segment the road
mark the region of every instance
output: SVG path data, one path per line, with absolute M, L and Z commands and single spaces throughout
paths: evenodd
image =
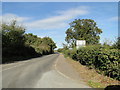
M 59 71 L 55 69 L 56 61 L 59 57 L 58 58 L 59 54 L 54 54 L 50 55 L 47 55 L 42 57 L 30 59 L 31 60 L 22 61 L 15 63 L 4 65 L 2 67 L 2 88 L 89 88 L 89 87 L 76 81 L 65 77 L 63 73 L 63 76 Z

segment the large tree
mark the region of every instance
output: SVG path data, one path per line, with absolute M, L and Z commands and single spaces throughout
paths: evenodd
M 44 41 L 42 43 L 50 46 L 50 52 L 53 53 L 55 48 L 57 48 L 56 43 L 54 43 L 54 42 L 51 38 L 47 37 L 45 37 L 41 40 Z
M 17 24 L 16 20 L 14 20 L 9 24 L 3 23 L 2 26 L 2 46 L 5 47 L 16 47 L 14 46 L 18 47 L 22 45 L 23 47 L 25 40 L 24 42 L 24 38 L 25 28 L 21 26 L 17 25 Z
M 91 45 L 100 43 L 99 42 L 100 36 L 99 36 L 102 32 L 102 30 L 101 29 L 97 27 L 97 25 L 95 21 L 90 19 L 77 19 L 75 20 L 69 24 L 71 26 L 67 29 L 66 34 L 66 36 L 65 41 L 70 45 L 72 46 L 70 47 L 74 47 L 75 45 L 76 40 L 86 40 L 87 45 L 88 45 L 92 44 Z
M 37 35 L 33 35 L 32 33 L 29 33 L 24 35 L 25 37 L 26 42 L 25 43 L 26 45 L 30 45 L 30 46 L 34 45 L 39 46 L 37 45 L 41 44 L 42 40 L 39 36 L 38 38 Z
M 37 35 L 33 35 L 32 33 L 29 33 L 24 35 L 26 40 L 25 44 L 28 45 L 33 46 L 31 47 L 35 48 L 36 52 L 43 54 L 46 54 L 53 53 L 55 48 L 56 48 L 56 45 L 52 39 L 48 37 L 44 37 L 44 38 L 37 37 Z

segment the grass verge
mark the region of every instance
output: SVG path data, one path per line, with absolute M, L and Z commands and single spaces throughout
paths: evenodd
M 90 81 L 92 80 L 88 80 L 87 84 L 91 87 L 94 88 L 104 88 L 104 87 L 101 83 Z
M 91 87 L 94 88 L 104 88 L 110 85 L 120 85 L 120 81 L 115 80 L 111 78 L 97 73 L 95 69 L 89 69 L 89 68 L 85 66 L 80 64 L 78 61 L 74 61 L 74 60 L 68 57 L 64 57 L 66 58 L 65 61 L 71 64 L 79 74 L 79 75 L 84 81 L 85 82 Z

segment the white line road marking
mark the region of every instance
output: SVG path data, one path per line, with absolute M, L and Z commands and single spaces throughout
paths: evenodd
M 9 70 L 10 69 L 23 65 L 24 63 L 20 64 L 19 64 L 9 68 L 2 70 L 3 71 Z M 0 70 L 0 72 L 1 72 L 1 71 Z
M 13 64 L 13 65 L 16 64 L 18 65 L 16 65 L 11 67 L 3 70 L 1 71 L 0 72 L 14 68 L 22 65 L 26 63 L 27 62 L 32 61 L 30 60 L 26 61 L 24 61 L 20 62 L 20 61 Z M 12 64 L 7 64 L 9 65 L 2 66 L 2 68 L 5 67 L 10 66 Z M 19 63 L 20 63 L 20 64 L 19 65 Z

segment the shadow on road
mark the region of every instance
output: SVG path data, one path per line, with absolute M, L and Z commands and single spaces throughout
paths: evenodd
M 103 90 L 120 90 L 120 85 L 110 85 L 108 86 Z
M 22 57 L 24 56 L 18 56 L 6 58 L 5 57 L 3 61 L 2 59 L 2 63 L 0 63 L 1 64 L 5 64 L 14 63 L 20 61 L 24 61 L 31 60 L 31 59 L 40 57 L 45 56 L 45 55 L 37 54 L 36 55 L 26 56 Z M 53 54 L 60 54 L 58 52 L 54 52 Z M 46 55 L 50 55 L 51 54 L 46 54 Z M 8 59 L 9 59 L 9 60 L 8 61 Z

